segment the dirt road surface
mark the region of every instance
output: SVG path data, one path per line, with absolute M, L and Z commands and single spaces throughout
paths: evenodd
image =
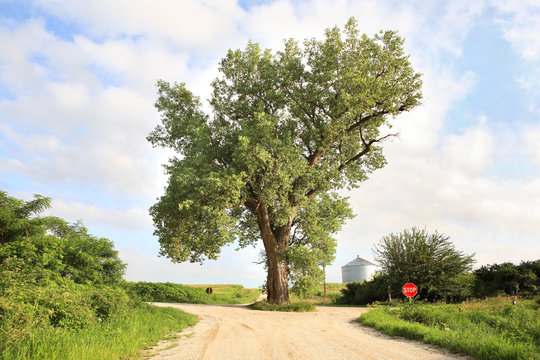
M 302 313 L 271 312 L 251 310 L 244 305 L 213 305 L 153 303 L 157 306 L 171 306 L 199 316 L 200 320 L 195 326 L 184 330 L 178 339 L 162 343 L 152 350 L 152 360 L 171 360 L 175 359 L 198 360 L 245 360 L 249 359 L 266 360 L 304 360 L 355 359 L 377 360 L 384 359 L 394 360 L 469 359 L 464 356 L 452 355 L 430 346 L 416 342 L 402 339 L 393 339 L 358 324 L 353 321 L 368 309 L 362 308 L 328 307 L 318 307 L 318 312 Z

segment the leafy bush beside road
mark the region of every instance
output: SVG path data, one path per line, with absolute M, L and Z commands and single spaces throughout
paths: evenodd
M 71 224 L 55 217 L 38 217 L 39 213 L 49 207 L 50 199 L 37 195 L 30 201 L 15 199 L 0 190 L 0 359 L 119 359 L 132 354 L 171 331 L 177 331 L 195 322 L 195 318 L 178 310 L 152 309 L 142 302 L 140 298 L 127 293 L 121 285 L 125 266 L 120 259 L 110 240 L 91 235 L 81 222 Z

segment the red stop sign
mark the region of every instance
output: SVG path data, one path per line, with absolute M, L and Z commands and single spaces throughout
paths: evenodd
M 416 294 L 417 296 L 418 291 L 417 286 L 412 283 L 407 283 L 403 286 L 402 290 L 404 295 L 408 297 L 414 297 Z

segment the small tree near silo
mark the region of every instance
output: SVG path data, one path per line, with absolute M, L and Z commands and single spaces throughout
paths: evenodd
M 455 248 L 447 235 L 437 233 L 430 234 L 424 229 L 422 230 L 414 227 L 410 230 L 406 230 L 397 234 L 390 234 L 382 238 L 373 250 L 375 260 L 379 263 L 381 270 L 387 273 L 394 293 L 399 293 L 402 285 L 408 282 L 412 282 L 418 286 L 419 292 L 419 298 L 431 301 L 436 300 L 449 300 L 458 295 L 456 292 L 459 288 L 459 296 L 464 296 L 463 287 L 471 288 L 472 284 L 464 274 L 470 271 L 474 262 L 474 255 L 466 255 Z

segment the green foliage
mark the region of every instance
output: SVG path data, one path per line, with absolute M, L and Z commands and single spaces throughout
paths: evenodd
M 47 331 L 57 328 L 61 328 L 70 330 L 87 328 L 99 323 L 127 315 L 137 304 L 137 300 L 129 297 L 123 290 L 116 287 L 105 286 L 95 287 L 87 285 L 76 284 L 71 281 L 66 281 L 62 284 L 36 285 L 21 286 L 14 289 L 7 289 L 8 294 L 0 297 L 0 351 L 6 351 L 12 347 L 17 348 L 23 343 L 32 339 L 36 332 Z
M 496 264 L 483 266 L 471 273 L 463 273 L 445 278 L 445 293 L 436 298 L 442 298 L 447 302 L 457 303 L 473 297 L 481 298 L 500 294 L 530 296 L 538 295 L 540 287 L 539 277 L 540 273 L 540 260 L 523 262 L 517 266 L 510 263 Z M 393 282 L 386 273 L 378 273 L 373 281 L 358 283 L 348 283 L 342 291 L 342 295 L 336 299 L 336 303 L 364 305 L 374 302 L 382 302 L 388 300 L 387 288 L 390 284 L 393 298 L 401 298 L 401 289 L 398 284 L 392 287 Z
M 61 271 L 61 276 L 70 278 L 78 283 L 95 284 L 114 284 L 121 280 L 125 270 L 125 266 L 118 257 L 118 252 L 114 250 L 112 242 L 108 239 L 96 237 L 88 233 L 88 231 L 81 222 L 70 224 L 58 218 L 51 217 L 46 219 L 45 225 L 48 231 L 53 235 L 48 237 L 60 244 L 56 246 L 61 248 L 62 252 L 58 252 L 64 266 Z
M 268 262 L 275 268 L 269 269 L 270 293 L 278 283 L 287 291 L 287 280 L 270 278 L 284 262 L 291 265 L 292 279 L 300 292 L 308 291 L 321 275 L 315 268 L 329 264 L 335 252 L 334 235 L 352 214 L 347 199 L 338 196 L 339 189 L 357 187 L 369 174 L 385 165 L 381 144 L 388 136 L 381 133 L 396 116 L 417 106 L 422 98 L 420 74 L 415 73 L 403 49 L 403 40 L 393 31 L 380 32 L 371 38 L 358 32 L 356 20 L 350 18 L 342 32 L 337 28 L 328 29 L 323 40 L 306 40 L 302 46 L 294 40 L 286 40 L 284 50 L 274 53 L 250 42 L 244 50 L 230 50 L 220 64 L 221 75 L 212 82 L 213 92 L 210 101 L 212 116 L 203 113 L 201 101 L 181 84 L 170 84 L 161 80 L 157 83 L 159 95 L 155 105 L 163 120 L 147 138 L 154 146 L 169 147 L 179 153 L 166 167 L 169 180 L 164 194 L 150 210 L 161 247 L 161 254 L 176 262 L 188 261 L 199 262 L 219 256 L 222 247 L 237 240 L 242 248 L 263 239 Z
M 68 328 L 49 328 L 41 327 L 32 329 L 32 336 L 28 336 L 15 344 L 2 347 L 0 358 L 4 360 L 17 360 L 22 359 L 39 360 L 111 360 L 133 358 L 138 358 L 141 349 L 150 347 L 168 334 L 180 331 L 188 326 L 194 325 L 197 321 L 197 317 L 179 310 L 170 308 L 159 308 L 143 304 L 131 310 L 129 316 L 116 317 L 104 322 L 98 323 L 76 331 Z
M 70 224 L 58 218 L 52 217 L 41 218 L 37 214 L 49 206 L 50 199 L 35 195 L 35 199 L 27 202 L 10 197 L 4 192 L 0 192 L 0 359 L 117 359 L 136 354 L 143 347 L 155 342 L 171 331 L 177 331 L 196 322 L 196 317 L 174 309 L 156 309 L 143 304 L 138 296 L 128 293 L 120 286 L 125 265 L 120 261 L 111 241 L 91 235 L 81 223 Z
M 308 302 L 293 302 L 290 304 L 277 304 L 269 303 L 265 301 L 259 301 L 261 302 L 256 302 L 248 306 L 254 310 L 271 311 L 294 312 L 316 312 L 316 306 Z
M 346 200 L 331 196 L 325 197 L 321 196 L 317 202 L 308 202 L 305 207 L 300 210 L 297 220 L 299 226 L 295 227 L 289 249 L 284 252 L 284 256 L 290 266 L 291 273 L 289 279 L 292 286 L 292 291 L 295 295 L 305 298 L 312 297 L 325 276 L 324 268 L 333 262 L 337 240 L 330 235 L 339 231 L 347 218 L 352 218 L 353 214 Z
M 476 301 L 453 305 L 432 305 L 428 304 L 418 305 L 411 305 L 396 309 L 387 308 L 374 310 L 362 315 L 359 321 L 365 325 L 374 327 L 389 335 L 406 337 L 445 347 L 457 353 L 465 353 L 480 359 L 535 359 L 540 357 L 540 320 L 539 307 L 531 300 L 521 300 L 514 306 L 511 298 L 496 298 L 485 301 Z
M 420 230 L 416 228 L 405 230 L 401 233 L 387 235 L 374 247 L 375 260 L 379 262 L 381 268 L 389 277 L 393 295 L 401 294 L 401 287 L 408 282 L 413 282 L 418 287 L 419 293 L 418 298 L 430 300 L 461 300 L 469 296 L 472 285 L 470 277 L 462 275 L 471 270 L 473 261 L 473 255 L 466 255 L 461 252 L 457 251 L 447 236 L 438 233 L 430 234 L 425 230 Z
M 0 246 L 25 237 L 27 239 L 31 236 L 43 233 L 43 229 L 39 218 L 34 218 L 35 215 L 50 207 L 50 203 L 51 199 L 38 195 L 34 195 L 34 200 L 29 201 L 25 201 L 9 197 L 5 191 L 0 191 Z
M 540 260 L 524 262 L 517 266 L 510 263 L 495 264 L 483 266 L 474 271 L 476 279 L 474 287 L 475 296 L 480 297 L 489 296 L 493 296 L 501 292 L 510 295 L 540 295 Z
M 4 192 L 0 192 L 0 233 L 2 237 L 0 244 L 0 352 L 8 352 L 12 349 L 20 349 L 22 345 L 32 341 L 37 334 L 53 332 L 57 329 L 81 330 L 126 314 L 137 305 L 137 298 L 131 298 L 118 286 L 124 271 L 125 266 L 117 256 L 110 241 L 92 236 L 81 223 L 70 224 L 58 218 L 50 217 L 41 218 L 37 214 L 49 206 L 50 199 L 35 194 L 35 199 L 27 202 L 10 197 Z
M 239 285 L 215 285 L 193 286 L 171 283 L 133 282 L 128 282 L 124 284 L 127 291 L 141 297 L 144 301 L 161 302 L 190 303 L 207 304 L 237 304 L 254 302 L 260 296 L 260 290 L 256 289 L 246 289 Z M 209 296 L 204 290 L 208 287 L 212 287 L 213 293 Z
M 380 301 L 388 301 L 388 287 L 391 282 L 388 275 L 383 273 L 377 273 L 371 281 L 355 282 L 347 283 L 345 288 L 341 290 L 341 296 L 336 299 L 336 302 L 340 304 L 359 305 L 366 305 L 373 302 Z
M 141 282 L 131 283 L 132 282 L 124 284 L 130 291 L 135 293 L 145 301 L 164 302 L 191 303 L 207 303 L 208 296 L 203 288 L 192 288 L 185 285 L 170 283 L 161 283 Z
M 0 245 L 0 265 L 10 258 L 23 259 L 28 269 L 34 271 L 38 279 L 47 278 L 54 280 L 61 278 L 69 278 L 77 283 L 88 284 L 114 284 L 121 280 L 125 270 L 125 266 L 118 257 L 118 253 L 114 249 L 111 241 L 91 235 L 81 222 L 70 224 L 61 219 L 54 217 L 39 218 L 37 214 L 49 206 L 50 199 L 36 194 L 34 200 L 26 202 L 10 197 L 4 192 L 0 192 L 0 231 L 2 238 Z

